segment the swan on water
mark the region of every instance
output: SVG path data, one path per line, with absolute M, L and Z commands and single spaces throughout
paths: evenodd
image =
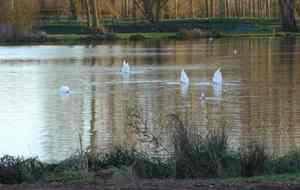
M 182 96 L 185 97 L 186 97 L 187 93 L 188 95 L 189 85 L 187 84 L 181 84 L 180 87 L 180 91 Z
M 189 83 L 189 79 L 185 71 L 183 69 L 181 72 L 180 80 L 180 84 L 184 85 L 188 85 Z
M 221 68 L 220 68 L 214 73 L 212 81 L 214 85 L 215 84 L 221 85 L 223 81 L 221 70 Z
M 129 79 L 130 74 L 127 72 L 121 72 L 121 75 L 122 79 L 127 80 Z
M 212 85 L 213 89 L 213 94 L 215 98 L 220 98 L 218 99 L 222 98 L 222 85 L 216 84 L 215 83 Z
M 236 54 L 237 56 L 238 52 L 235 48 L 233 52 L 235 56 Z
M 201 93 L 200 100 L 205 100 L 206 98 L 205 94 L 203 93 Z
M 62 96 L 67 96 L 71 94 L 71 91 L 69 87 L 67 86 L 61 86 L 59 90 L 59 94 Z
M 129 73 L 130 69 L 127 59 L 126 61 L 124 58 L 123 63 L 121 70 L 121 73 Z

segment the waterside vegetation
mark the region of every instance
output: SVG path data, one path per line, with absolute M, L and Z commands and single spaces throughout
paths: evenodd
M 300 150 L 296 149 L 283 156 L 273 155 L 268 154 L 263 144 L 255 142 L 246 147 L 242 148 L 237 151 L 232 150 L 229 145 L 229 140 L 224 131 L 224 128 L 210 129 L 207 135 L 193 135 L 192 138 L 188 136 L 187 127 L 177 114 L 171 114 L 169 123 L 174 130 L 173 139 L 174 152 L 166 158 L 160 157 L 136 150 L 119 147 L 108 153 L 103 154 L 88 150 L 84 151 L 82 149 L 71 157 L 63 161 L 56 163 L 45 163 L 36 158 L 29 158 L 6 156 L 0 157 L 0 184 L 38 183 L 36 182 L 47 183 L 57 182 L 62 183 L 93 183 L 99 180 L 126 178 L 132 180 L 139 178 L 159 178 L 164 179 L 168 178 L 191 179 L 197 178 L 206 179 L 223 180 L 233 182 L 240 182 L 246 180 L 275 181 L 280 180 L 288 182 L 298 182 L 297 176 L 299 176 L 300 170 Z M 138 133 L 142 133 L 143 128 L 139 128 L 141 122 L 143 121 L 138 114 L 132 112 L 130 117 L 135 120 L 129 120 L 128 125 Z M 157 140 L 155 136 L 151 136 L 153 140 Z

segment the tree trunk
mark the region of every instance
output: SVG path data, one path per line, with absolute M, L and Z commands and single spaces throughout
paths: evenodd
M 98 12 L 98 7 L 97 0 L 91 0 L 92 10 L 92 27 L 96 28 L 99 27 L 99 23 Z
M 280 11 L 281 17 L 281 21 L 283 29 L 283 30 L 292 31 L 297 31 L 297 27 L 296 22 L 295 15 L 296 1 L 294 0 L 279 0 Z
M 175 0 L 175 19 L 177 19 L 178 15 L 178 0 Z
M 239 12 L 238 1 L 239 1 L 241 0 L 236 0 L 234 1 L 235 13 L 235 17 L 238 17 L 239 16 Z
M 191 11 L 189 16 L 192 18 L 196 17 L 195 16 L 195 14 L 194 7 L 195 9 L 194 0 L 190 0 L 190 11 Z
M 210 0 L 210 4 L 211 2 L 210 7 L 211 17 L 214 17 L 214 0 Z
M 146 15 L 144 15 L 146 19 L 152 21 L 153 20 L 151 12 L 151 4 L 150 0 L 143 0 L 144 10 L 144 14 Z
M 228 0 L 225 0 L 225 17 L 229 17 L 230 16 L 229 13 L 229 5 Z
M 220 0 L 219 5 L 219 16 L 222 18 L 224 18 L 226 14 L 225 11 L 226 13 L 225 9 L 226 11 L 226 7 L 225 0 Z
M 72 19 L 77 20 L 78 16 L 77 13 L 77 9 L 78 5 L 77 2 L 78 4 L 77 0 L 69 0 L 70 11 Z
M 91 16 L 91 9 L 89 0 L 84 0 L 85 7 L 86 11 L 85 9 L 87 22 L 87 27 L 91 27 L 92 25 L 91 19 L 92 21 Z
M 270 15 L 270 0 L 267 0 L 266 3 L 266 17 L 268 17 L 269 19 Z
M 133 20 L 136 20 L 137 14 L 137 4 L 136 0 L 134 0 L 133 3 L 132 12 L 132 16 Z
M 129 12 L 128 8 L 129 10 L 128 0 L 122 0 L 122 16 L 123 18 L 127 18 L 129 16 Z
M 161 14 L 161 0 L 156 0 L 156 16 L 155 21 L 157 24 L 160 20 Z
M 300 2 L 299 0 L 296 4 L 296 9 L 295 7 L 296 11 L 298 17 L 300 14 Z
M 208 0 L 205 0 L 205 5 L 206 13 L 206 17 L 209 18 L 209 4 Z

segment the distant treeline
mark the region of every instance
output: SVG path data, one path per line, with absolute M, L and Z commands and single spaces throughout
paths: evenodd
M 295 30 L 296 24 L 295 19 L 299 14 L 300 1 L 294 0 L 61 0 L 59 4 L 55 7 L 54 0 L 42 0 L 42 5 L 41 9 L 43 13 L 49 12 L 49 8 L 52 8 L 53 13 L 58 13 L 64 15 L 68 15 L 73 18 L 87 21 L 88 26 L 93 26 L 97 27 L 100 20 L 107 18 L 123 20 L 125 19 L 134 20 L 144 20 L 152 22 L 158 22 L 162 19 L 193 18 L 210 18 L 214 17 L 225 18 L 239 17 L 244 18 L 251 18 L 255 17 L 264 18 L 281 18 L 284 27 L 288 30 Z
M 65 11 L 58 11 L 62 14 L 68 13 L 74 19 L 86 20 L 88 26 L 95 27 L 99 27 L 99 20 L 106 18 L 140 20 L 144 20 L 155 23 L 163 19 L 192 18 L 204 18 L 219 17 L 223 18 L 240 17 L 278 18 L 280 17 L 285 30 L 297 30 L 296 23 L 296 18 L 300 11 L 300 1 L 296 0 L 65 0 L 62 4 L 62 0 L 59 8 Z M 42 10 L 46 10 L 48 5 L 49 7 L 51 0 L 42 0 L 43 4 Z
M 294 0 L 6 0 L 0 2 L 0 35 L 5 31 L 16 31 L 15 34 L 26 31 L 30 31 L 35 25 L 47 22 L 53 20 L 53 15 L 57 20 L 64 19 L 78 21 L 85 24 L 89 27 L 94 28 L 98 28 L 102 20 L 106 19 L 123 20 L 136 20 L 157 23 L 163 19 L 202 18 L 211 18 L 215 17 L 222 18 L 230 18 L 234 17 L 239 18 L 280 18 L 284 29 L 297 31 L 296 18 L 298 15 L 300 1 Z
M 161 19 L 192 18 L 201 17 L 199 18 L 218 17 L 258 17 L 275 18 L 280 16 L 280 4 L 279 0 L 95 0 L 98 10 L 98 14 L 99 18 L 133 19 L 138 18 L 151 19 L 156 16 L 158 10 L 159 10 Z M 41 0 L 42 12 L 45 14 L 49 13 L 65 15 L 66 14 L 71 14 L 74 16 L 83 16 L 85 17 L 87 5 L 92 6 L 94 0 L 62 0 L 58 3 L 53 0 Z M 294 10 L 298 10 L 299 6 L 297 3 Z

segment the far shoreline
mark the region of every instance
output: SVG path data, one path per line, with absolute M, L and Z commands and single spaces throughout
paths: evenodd
M 280 21 L 275 19 L 233 18 L 222 19 L 220 18 L 214 18 L 212 19 L 189 19 L 163 20 L 158 23 L 151 23 L 143 21 L 121 21 L 107 20 L 102 22 L 99 28 L 90 28 L 85 25 L 85 23 L 80 22 L 60 21 L 50 22 L 36 28 L 36 33 L 34 32 L 28 37 L 22 37 L 11 39 L 0 38 L 0 45 L 71 45 L 94 45 L 113 42 L 157 41 L 175 41 L 206 39 L 219 39 L 226 38 L 279 37 L 300 37 L 300 31 L 292 32 L 284 31 L 281 27 Z
M 177 33 L 173 32 L 167 33 L 159 33 L 154 32 L 152 33 L 114 33 L 108 36 L 102 35 L 96 36 L 98 35 L 76 34 L 53 34 L 47 35 L 47 39 L 43 40 L 33 40 L 27 39 L 4 41 L 0 42 L 0 46 L 7 46 L 30 45 L 94 45 L 106 43 L 117 42 L 121 43 L 124 42 L 159 41 L 189 41 L 205 39 L 209 40 L 210 38 L 214 40 L 216 39 L 235 38 L 265 38 L 269 37 L 280 38 L 284 38 L 289 37 L 296 38 L 300 37 L 300 32 L 294 33 L 289 32 L 267 33 L 222 33 L 216 37 L 204 37 L 188 38 L 182 37 Z

